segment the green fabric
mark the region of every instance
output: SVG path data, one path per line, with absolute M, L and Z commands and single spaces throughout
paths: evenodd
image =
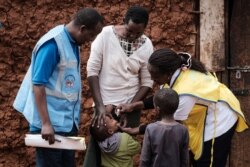
M 84 162 L 83 167 L 100 167 L 100 161 L 101 155 L 99 147 L 92 137 L 90 135 L 90 140 L 88 144 L 87 150 L 84 158 Z M 139 126 L 140 122 L 140 117 L 141 111 L 139 110 L 137 110 L 133 112 L 127 114 L 127 118 L 128 122 L 127 123 L 127 127 L 135 127 Z M 128 138 L 132 141 L 132 146 L 136 144 L 137 142 L 132 139 L 132 137 Z M 95 109 L 94 107 L 94 111 L 95 113 Z M 136 154 L 138 151 L 135 153 Z M 139 146 L 140 148 L 140 145 Z
M 101 153 L 102 165 L 104 167 L 133 167 L 133 156 L 138 153 L 139 153 L 140 149 L 140 145 L 138 141 L 134 140 L 131 136 L 126 133 L 121 133 L 121 142 L 119 147 L 116 153 L 111 155 L 103 153 Z

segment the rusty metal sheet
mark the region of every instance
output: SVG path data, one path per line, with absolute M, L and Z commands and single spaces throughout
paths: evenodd
M 250 124 L 250 113 L 249 109 L 250 99 L 250 55 L 249 57 L 250 49 L 250 14 L 250 0 L 229 0 L 230 4 L 232 7 L 230 22 L 230 57 L 229 66 L 231 67 L 230 74 L 230 86 L 231 90 L 239 91 L 235 93 L 240 102 L 242 111 L 244 112 L 248 124 Z M 230 157 L 230 167 L 248 167 L 250 163 L 250 132 L 249 130 L 242 133 L 235 134 L 231 150 Z M 233 67 L 236 67 L 237 70 L 233 70 Z
M 200 0 L 200 9 L 201 13 L 200 18 L 200 59 L 206 66 L 209 70 L 214 71 L 221 71 L 225 70 L 225 31 L 224 10 L 224 0 Z

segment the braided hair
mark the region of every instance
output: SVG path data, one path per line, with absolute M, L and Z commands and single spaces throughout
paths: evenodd
M 167 72 L 173 72 L 180 68 L 187 68 L 201 72 L 207 74 L 207 71 L 204 65 L 199 61 L 195 59 L 191 59 L 191 55 L 187 53 L 181 52 L 182 53 L 177 53 L 172 50 L 167 48 L 162 48 L 164 49 L 159 49 L 153 52 L 148 61 L 150 65 L 157 67 L 159 70 L 159 72 L 163 74 Z

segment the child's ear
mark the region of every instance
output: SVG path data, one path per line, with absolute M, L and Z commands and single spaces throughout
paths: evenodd
M 108 133 L 111 134 L 115 133 L 114 132 L 112 129 L 108 129 Z
M 86 26 L 85 25 L 81 25 L 80 28 L 81 34 L 86 28 Z
M 160 110 L 159 106 L 157 106 L 154 108 L 158 111 L 160 111 Z

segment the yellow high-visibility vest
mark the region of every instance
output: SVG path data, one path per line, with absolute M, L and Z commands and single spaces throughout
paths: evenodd
M 248 128 L 245 118 L 241 110 L 239 101 L 227 87 L 223 84 L 219 82 L 217 78 L 209 73 L 207 75 L 203 73 L 197 71 L 191 70 L 187 70 L 185 71 L 181 71 L 179 75 L 176 79 L 172 86 L 173 89 L 180 95 L 188 95 L 196 97 L 203 100 L 217 103 L 219 101 L 227 103 L 232 110 L 237 113 L 238 117 L 238 121 L 236 129 L 237 132 L 241 132 Z M 199 159 L 202 154 L 202 149 L 204 138 L 204 134 L 206 114 L 208 107 L 203 105 L 196 104 L 191 111 L 188 116 L 187 120 L 184 120 L 183 123 L 188 129 L 190 138 L 189 142 L 189 146 L 191 150 L 194 155 L 195 160 Z

